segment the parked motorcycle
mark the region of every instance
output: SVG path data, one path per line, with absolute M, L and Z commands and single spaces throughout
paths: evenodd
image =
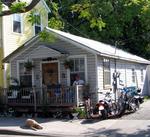
M 137 92 L 136 96 L 140 97 L 139 98 L 139 102 L 140 104 L 144 102 L 144 96 L 141 95 L 141 89 L 139 88 L 137 88 Z
M 124 112 L 125 113 L 126 110 L 134 112 L 138 110 L 140 105 L 140 100 L 143 98 L 140 98 L 140 96 L 135 88 L 136 87 L 126 87 L 122 89 L 121 92 L 121 97 L 120 95 L 119 100 L 123 101 L 122 102 L 122 106 L 123 108 L 119 115 L 121 116 Z
M 113 100 L 110 92 L 106 92 L 108 93 L 104 94 L 105 95 L 104 99 L 100 100 L 96 105 L 93 110 L 93 115 L 99 115 L 99 117 L 103 118 L 101 119 L 106 119 L 110 116 L 115 116 L 117 112 L 117 106 L 114 100 L 114 98 Z M 102 94 L 104 93 L 100 93 Z

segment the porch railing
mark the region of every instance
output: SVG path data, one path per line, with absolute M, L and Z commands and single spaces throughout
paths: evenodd
M 4 105 L 5 104 L 12 106 L 34 106 L 36 110 L 37 105 L 38 106 L 46 105 L 53 106 L 78 106 L 82 104 L 83 104 L 83 98 L 87 91 L 88 90 L 86 86 L 79 85 L 75 87 L 67 86 L 53 86 L 41 88 L 35 88 L 37 87 L 29 88 L 11 89 L 6 88 L 2 88 L 0 89 L 1 103 L 2 101 Z

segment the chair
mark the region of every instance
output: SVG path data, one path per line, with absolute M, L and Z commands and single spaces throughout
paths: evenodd
M 18 91 L 16 90 L 11 90 L 8 94 L 8 99 L 17 99 L 18 93 Z

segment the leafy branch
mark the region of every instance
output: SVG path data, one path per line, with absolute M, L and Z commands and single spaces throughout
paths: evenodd
M 0 11 L 0 17 L 3 16 L 10 15 L 16 13 L 22 13 L 30 11 L 32 9 L 34 9 L 32 8 L 38 4 L 40 0 L 32 0 L 30 4 L 26 4 L 25 2 L 19 2 L 21 1 L 17 2 L 15 1 L 17 0 L 10 0 L 12 1 L 8 0 L 1 0 L 0 3 L 0 9 L 1 13 Z M 2 10 L 3 6 L 2 8 L 3 4 L 6 4 L 4 5 L 8 6 L 8 10 Z
M 27 4 L 26 2 L 14 2 L 14 4 L 13 2 L 10 8 L 10 9 L 13 13 L 17 13 L 21 11 L 25 11 L 25 8 Z

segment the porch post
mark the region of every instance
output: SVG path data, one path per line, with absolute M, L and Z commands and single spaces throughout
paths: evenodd
M 79 104 L 79 88 L 77 84 L 75 87 L 75 93 L 76 105 L 78 108 Z
M 34 85 L 33 90 L 34 102 L 34 112 L 35 114 L 37 109 L 36 98 L 36 94 L 35 87 Z

